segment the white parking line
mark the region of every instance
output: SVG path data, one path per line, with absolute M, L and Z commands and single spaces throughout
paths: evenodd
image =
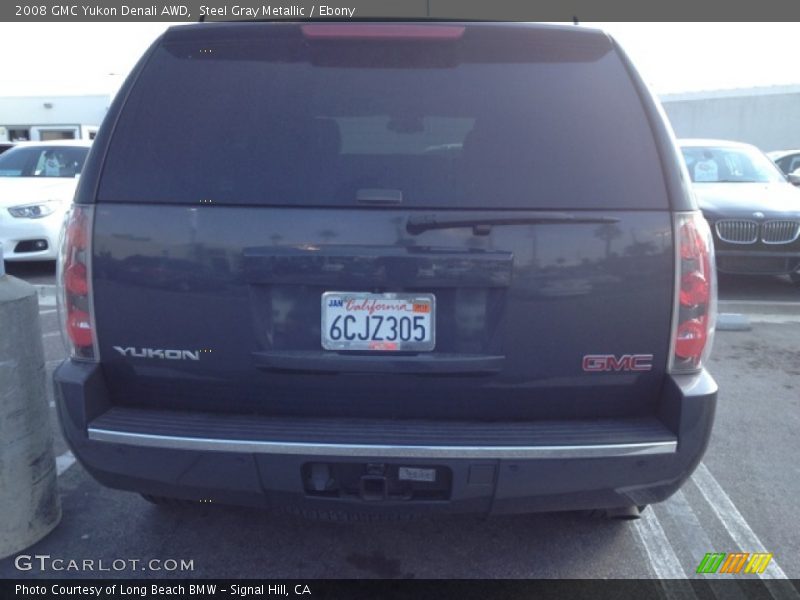
M 48 332 L 43 334 L 42 337 L 45 338 L 60 336 L 61 332 L 59 331 L 56 331 L 52 332 Z
M 61 359 L 57 359 L 46 361 L 46 364 L 45 362 L 47 368 L 51 368 L 60 365 L 64 360 L 62 357 Z
M 38 294 L 39 306 L 56 306 L 56 294 L 57 286 L 53 284 L 36 284 L 35 287 Z
M 641 514 L 641 518 L 633 523 L 635 532 L 648 557 L 652 571 L 659 580 L 668 600 L 696 599 L 696 596 L 678 559 L 652 507 Z
M 691 559 L 693 563 L 699 564 L 705 554 L 712 551 L 714 547 L 695 513 L 684 495 L 682 490 L 678 490 L 670 499 L 661 505 L 668 514 L 673 522 L 678 525 L 677 529 L 692 554 Z
M 719 302 L 720 307 L 725 307 L 729 305 L 738 304 L 752 306 L 767 306 L 783 308 L 788 307 L 795 307 L 800 306 L 800 302 L 794 301 L 770 301 L 761 299 L 763 300 L 723 300 Z
M 698 565 L 706 553 L 714 551 L 714 546 L 687 499 L 682 490 L 678 490 L 669 500 L 658 507 L 664 509 L 690 551 L 692 564 Z M 721 578 L 730 580 L 736 577 L 732 574 L 705 574 L 700 576 L 707 579 L 713 595 L 720 600 L 746 600 L 744 593 L 736 584 L 730 581 L 721 582 L 716 580 Z
M 68 451 L 63 454 L 57 457 L 56 458 L 56 467 L 57 475 L 61 475 L 63 473 L 73 465 L 77 461 L 71 452 L 72 451 Z
M 746 315 L 750 322 L 779 324 L 800 322 L 800 316 L 796 315 L 759 314 L 754 313 Z
M 692 476 L 693 481 L 737 545 L 741 551 L 766 553 L 768 551 L 718 482 L 702 462 Z M 786 579 L 787 576 L 773 556 L 766 569 L 759 577 L 765 580 L 765 584 L 774 598 L 790 598 L 794 600 L 800 600 L 800 595 L 789 582 L 784 582 L 790 585 L 777 584 L 771 579 Z
M 39 314 L 42 315 L 50 314 L 58 312 L 57 311 L 57 309 L 47 309 L 43 310 L 39 310 Z

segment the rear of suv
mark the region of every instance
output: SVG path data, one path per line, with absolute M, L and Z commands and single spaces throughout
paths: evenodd
M 718 388 L 704 367 L 714 329 L 716 289 L 710 233 L 691 196 L 669 127 L 646 88 L 616 43 L 600 31 L 517 23 L 204 23 L 169 29 L 148 51 L 120 90 L 93 145 L 66 228 L 60 261 L 61 314 L 71 355 L 54 374 L 64 436 L 85 468 L 102 484 L 148 496 L 279 507 L 315 514 L 499 513 L 636 507 L 663 500 L 679 488 L 700 461 L 710 436 Z

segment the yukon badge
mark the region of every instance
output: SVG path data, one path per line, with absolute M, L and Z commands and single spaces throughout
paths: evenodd
M 628 354 L 618 357 L 614 355 L 599 354 L 597 355 L 584 355 L 582 363 L 583 371 L 590 372 L 648 371 L 652 370 L 652 366 L 653 354 Z
M 165 349 L 141 348 L 113 346 L 114 350 L 127 357 L 173 360 L 199 360 L 200 350 L 193 351 L 189 350 Z

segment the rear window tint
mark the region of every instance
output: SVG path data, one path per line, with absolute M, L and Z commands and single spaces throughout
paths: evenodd
M 354 206 L 362 190 L 385 190 L 407 207 L 448 208 L 666 208 L 667 199 L 655 144 L 641 102 L 622 63 L 606 42 L 602 49 L 571 45 L 567 34 L 560 43 L 535 44 L 538 30 L 514 28 L 514 36 L 502 27 L 469 27 L 461 40 L 435 43 L 339 41 L 322 43 L 305 41 L 299 33 L 285 36 L 286 26 L 261 25 L 264 36 L 206 41 L 166 41 L 156 48 L 127 99 L 112 137 L 98 194 L 98 201 L 176 203 L 253 204 L 299 206 Z M 534 43 L 520 43 L 520 34 Z

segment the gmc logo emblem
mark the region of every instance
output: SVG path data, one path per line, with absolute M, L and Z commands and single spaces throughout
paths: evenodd
M 587 355 L 583 357 L 582 365 L 585 372 L 630 371 L 648 371 L 652 370 L 652 366 L 653 354 L 630 354 L 617 357 L 614 355 Z

